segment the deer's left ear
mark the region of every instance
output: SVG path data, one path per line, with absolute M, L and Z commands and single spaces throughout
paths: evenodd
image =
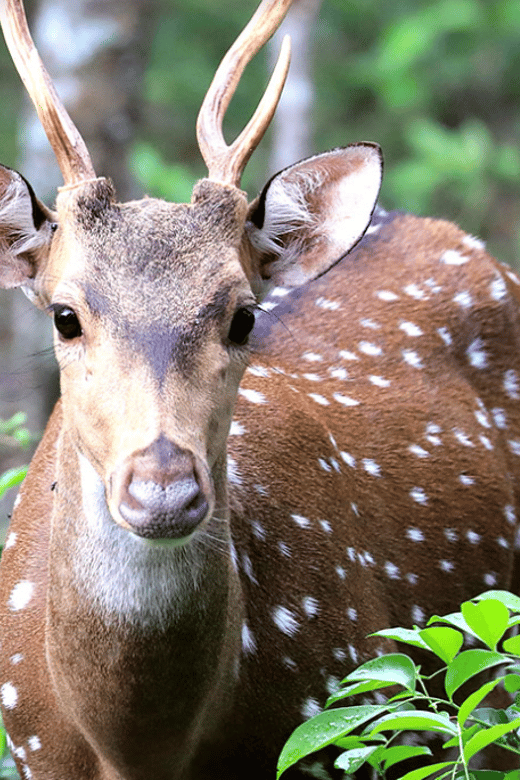
M 30 288 L 36 275 L 38 267 L 47 256 L 52 233 L 52 214 L 36 197 L 29 183 L 17 172 L 0 164 L 0 288 L 9 288 L 22 286 Z
M 320 275 L 335 263 L 358 242 L 369 225 L 381 184 L 383 163 L 380 148 L 374 144 L 355 144 L 307 159 L 275 175 L 266 186 L 260 196 L 252 205 L 248 216 L 247 231 L 253 254 L 253 273 L 264 281 L 264 288 L 276 285 L 294 287 Z

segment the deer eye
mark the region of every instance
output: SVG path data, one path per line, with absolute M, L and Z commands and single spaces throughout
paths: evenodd
M 255 323 L 255 317 L 253 312 L 246 308 L 239 308 L 235 313 L 232 320 L 229 331 L 228 336 L 229 341 L 240 346 L 246 343 Z
M 54 324 L 59 333 L 64 339 L 69 340 L 75 339 L 82 335 L 82 329 L 78 317 L 72 309 L 66 306 L 54 306 Z

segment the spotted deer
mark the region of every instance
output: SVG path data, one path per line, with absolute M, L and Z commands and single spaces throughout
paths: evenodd
M 209 175 L 195 186 L 190 204 L 172 204 L 153 198 L 118 204 L 111 182 L 96 175 L 85 146 L 59 100 L 33 46 L 20 3 L 9 0 L 1 7 L 6 41 L 54 149 L 64 177 L 53 212 L 40 203 L 21 174 L 0 168 L 0 281 L 3 287 L 20 287 L 53 319 L 62 393 L 18 497 L 1 564 L 0 607 L 0 699 L 20 777 L 41 780 L 211 780 L 273 777 L 278 753 L 294 726 L 318 712 L 343 675 L 373 654 L 393 650 L 393 643 L 366 636 L 388 625 L 420 623 L 430 614 L 447 612 L 484 589 L 512 587 L 520 469 L 520 290 L 517 276 L 487 254 L 482 243 L 450 223 L 376 209 L 382 169 L 380 149 L 373 143 L 355 144 L 304 160 L 275 175 L 250 205 L 239 185 L 242 171 L 272 117 L 288 67 L 287 41 L 260 106 L 238 139 L 227 147 L 222 134 L 222 119 L 245 65 L 279 25 L 291 0 L 264 0 L 221 64 L 201 108 L 196 132 Z M 292 775 L 326 777 L 327 768 L 311 760 Z

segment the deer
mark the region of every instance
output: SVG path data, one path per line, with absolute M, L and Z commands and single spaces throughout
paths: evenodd
M 17 498 L 0 568 L 0 703 L 20 777 L 35 780 L 204 780 L 274 777 L 278 754 L 293 728 L 319 712 L 349 670 L 375 654 L 396 651 L 392 640 L 367 635 L 391 625 L 422 625 L 429 615 L 446 613 L 488 588 L 516 588 L 515 557 L 520 469 L 520 279 L 486 252 L 484 243 L 449 222 L 384 210 L 377 204 L 382 174 L 382 154 L 376 143 L 356 143 L 305 159 L 274 175 L 251 202 L 240 186 L 242 172 L 274 114 L 289 64 L 290 46 L 285 40 L 268 86 L 250 122 L 229 146 L 223 136 L 222 121 L 245 66 L 278 28 L 292 0 L 263 0 L 219 66 L 200 109 L 196 137 L 209 174 L 195 185 L 189 205 L 151 198 L 119 204 L 112 182 L 99 176 L 37 53 L 20 0 L 5 0 L 0 14 L 4 37 L 55 153 L 64 179 L 53 210 L 42 204 L 20 173 L 0 167 L 0 285 L 20 289 L 52 319 L 62 392 Z M 286 778 L 338 776 L 326 754 L 287 771 Z

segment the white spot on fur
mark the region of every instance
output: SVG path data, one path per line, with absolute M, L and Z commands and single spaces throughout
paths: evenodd
M 34 583 L 29 581 L 24 580 L 17 583 L 12 590 L 8 602 L 9 608 L 13 611 L 18 611 L 23 609 L 27 606 L 31 599 L 34 591 Z
M 496 573 L 492 572 L 488 572 L 490 573 L 485 574 L 483 578 L 484 582 L 487 586 L 492 587 L 496 585 L 497 583 L 497 577 Z
M 365 328 L 373 330 L 380 330 L 381 328 L 381 324 L 371 319 L 367 318 L 362 318 L 360 321 L 360 325 Z
M 400 579 L 401 577 L 399 569 L 396 565 L 391 562 L 387 561 L 384 565 L 385 571 L 389 579 L 396 580 Z
M 481 535 L 469 529 L 466 533 L 466 537 L 469 542 L 474 545 L 478 544 L 481 540 Z
M 423 331 L 419 326 L 412 322 L 406 321 L 402 321 L 399 326 L 399 329 L 406 333 L 409 337 L 418 337 L 423 335 Z
M 411 283 L 403 288 L 404 292 L 409 296 L 417 300 L 421 300 L 426 298 L 426 293 L 421 289 L 414 283 Z
M 334 392 L 332 398 L 337 402 L 347 407 L 351 407 L 359 405 L 360 401 L 357 400 L 350 397 L 337 392 Z
M 516 512 L 514 506 L 509 504 L 504 507 L 504 514 L 508 523 L 512 525 L 516 525 Z
M 264 394 L 260 392 L 253 389 L 247 388 L 243 388 L 239 387 L 238 394 L 248 401 L 255 404 L 266 404 L 267 400 Z
M 317 403 L 324 406 L 330 405 L 330 401 L 322 395 L 313 393 L 309 393 L 308 396 L 310 398 Z
M 373 476 L 377 477 L 381 476 L 381 467 L 374 460 L 366 458 L 362 460 L 362 465 L 366 472 Z
M 18 700 L 18 693 L 16 688 L 11 682 L 7 682 L 1 686 L 0 691 L 0 696 L 3 706 L 7 709 L 13 709 L 16 707 Z
M 459 481 L 465 486 L 470 486 L 474 485 L 476 481 L 475 478 L 467 475 L 462 474 L 460 475 L 459 476 Z
M 375 375 L 370 375 L 368 378 L 370 382 L 376 386 L 383 388 L 387 388 L 391 385 L 391 381 L 381 376 Z
M 465 245 L 472 249 L 480 251 L 485 251 L 485 243 L 480 239 L 473 236 L 467 233 L 462 240 Z
M 361 358 L 354 353 L 348 350 L 340 350 L 339 355 L 342 359 L 350 361 L 357 361 Z
M 308 596 L 303 599 L 302 606 L 305 614 L 309 619 L 313 618 L 320 612 L 319 603 L 314 597 Z
M 297 514 L 291 514 L 291 517 L 293 520 L 299 527 L 304 528 L 309 528 L 311 525 L 311 521 L 307 518 L 304 516 Z
M 342 367 L 334 367 L 327 370 L 332 378 L 340 380 L 347 380 L 349 375 L 346 369 Z
M 452 528 L 445 528 L 444 530 L 444 534 L 447 540 L 451 542 L 455 542 L 458 541 L 458 534 L 456 530 Z
M 491 282 L 490 287 L 490 294 L 492 299 L 496 301 L 500 301 L 504 299 L 507 295 L 507 287 L 505 281 L 501 275 L 497 275 L 495 279 Z
M 484 343 L 481 338 L 478 337 L 471 342 L 466 351 L 466 354 L 469 364 L 478 369 L 483 369 L 487 367 L 488 363 L 488 359 L 487 354 L 484 348 Z
M 227 458 L 227 473 L 228 481 L 233 484 L 238 485 L 242 485 L 242 478 L 238 470 L 237 464 L 235 460 L 229 456 Z
M 505 410 L 501 408 L 492 408 L 491 411 L 496 428 L 503 430 L 507 428 L 507 419 Z
M 316 306 L 317 306 L 326 310 L 335 311 L 341 308 L 341 304 L 337 301 L 332 301 L 327 299 L 323 297 L 318 297 L 315 302 Z
M 301 713 L 304 719 L 307 720 L 321 713 L 322 709 L 319 703 L 316 699 L 309 697 L 302 706 Z
M 377 292 L 377 297 L 381 300 L 388 302 L 392 302 L 398 300 L 399 296 L 393 292 L 388 290 L 381 290 Z
M 470 439 L 465 432 L 459 429 L 453 429 L 453 433 L 456 439 L 464 446 L 470 448 L 475 447 L 475 445 Z
M 452 343 L 452 336 L 451 334 L 446 327 L 441 327 L 437 329 L 437 332 L 440 337 L 446 346 L 450 346 Z
M 411 611 L 411 618 L 414 623 L 419 625 L 424 624 L 425 620 L 425 613 L 423 609 L 417 605 L 413 605 Z
M 281 553 L 284 557 L 290 558 L 292 554 L 290 549 L 288 545 L 287 544 L 283 542 L 278 542 L 278 547 Z
M 361 341 L 358 345 L 359 350 L 365 354 L 371 356 L 380 356 L 383 351 L 380 346 L 370 342 L 365 341 Z
M 461 254 L 461 253 L 456 250 L 446 250 L 441 256 L 440 261 L 447 265 L 459 266 L 467 263 L 470 258 Z
M 247 431 L 244 427 L 240 422 L 233 420 L 230 429 L 229 436 L 241 436 Z
M 420 542 L 424 541 L 424 534 L 421 529 L 413 527 L 409 527 L 406 532 L 406 536 L 411 540 L 415 542 Z
M 520 440 L 509 440 L 508 443 L 509 448 L 512 453 L 517 456 L 520 456 Z
M 356 622 L 358 619 L 358 613 L 356 609 L 352 607 L 348 607 L 350 608 L 347 608 L 347 614 L 349 618 L 352 622 Z
M 449 573 L 453 571 L 454 567 L 454 563 L 448 560 L 439 560 L 439 565 L 442 571 Z
M 518 376 L 515 370 L 510 369 L 505 372 L 503 382 L 503 387 L 505 391 L 510 398 L 514 400 L 520 400 L 520 386 Z
M 421 445 L 413 444 L 408 448 L 411 453 L 416 456 L 420 458 L 425 458 L 430 457 L 430 453 L 420 446 Z
M 344 462 L 352 468 L 356 468 L 356 461 L 354 457 L 349 453 L 344 451 L 340 451 L 340 456 Z
M 38 736 L 36 735 L 32 735 L 34 736 L 29 737 L 27 741 L 28 743 L 29 749 L 33 752 L 35 752 L 41 749 L 41 742 Z
M 416 502 L 422 505 L 426 505 L 428 502 L 428 498 L 424 490 L 420 487 L 416 487 L 411 490 L 409 494 L 412 499 Z
M 453 297 L 453 301 L 459 305 L 463 308 L 467 309 L 473 305 L 473 300 L 469 291 L 465 290 L 457 294 Z
M 10 657 L 10 661 L 13 665 L 17 665 L 23 661 L 25 656 L 21 653 L 16 653 Z
M 403 360 L 411 366 L 418 369 L 422 369 L 424 366 L 421 358 L 418 353 L 412 350 L 403 350 L 402 352 Z
M 290 637 L 293 637 L 300 629 L 300 625 L 296 618 L 295 614 L 285 607 L 283 606 L 276 606 L 272 613 L 272 619 L 280 631 Z
M 256 641 L 246 621 L 244 621 L 242 625 L 242 647 L 244 654 L 248 655 L 256 652 Z
M 6 540 L 4 547 L 4 551 L 9 549 L 14 546 L 15 542 L 16 542 L 17 536 L 16 532 L 10 532 Z
M 323 356 L 321 354 L 310 352 L 306 352 L 302 355 L 302 359 L 306 360 L 310 362 L 319 362 L 323 360 Z

